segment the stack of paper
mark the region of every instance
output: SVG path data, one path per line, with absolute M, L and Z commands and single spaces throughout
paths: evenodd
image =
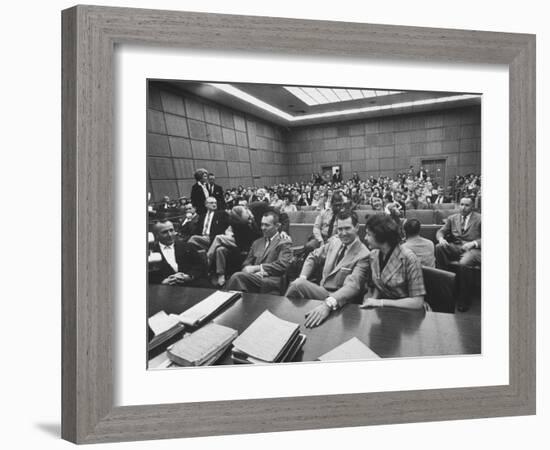
M 242 293 L 235 291 L 217 291 L 212 294 L 203 300 L 179 315 L 179 320 L 184 324 L 194 327 L 200 324 L 215 314 L 225 306 L 234 300 L 240 297 Z
M 326 353 L 318 358 L 319 361 L 334 361 L 357 360 L 361 360 L 380 359 L 380 356 L 373 351 L 361 341 L 358 338 L 354 337 Z
M 180 321 L 179 316 L 172 314 L 168 315 L 165 311 L 160 311 L 148 319 L 148 324 L 155 336 L 151 340 L 148 345 L 149 350 L 153 349 L 162 343 L 168 340 L 184 329 L 184 325 Z
M 194 366 L 211 365 L 219 358 L 237 336 L 237 331 L 227 327 L 213 323 L 211 323 L 186 336 L 175 344 L 168 348 L 167 353 L 169 359 L 176 364 L 183 366 Z
M 293 359 L 304 343 L 306 336 L 299 333 L 299 324 L 286 321 L 279 318 L 266 310 L 235 340 L 232 352 L 232 357 L 235 363 L 253 363 L 260 364 L 290 361 Z

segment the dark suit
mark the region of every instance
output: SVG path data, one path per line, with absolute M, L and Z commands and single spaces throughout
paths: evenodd
M 207 211 L 205 205 L 206 197 L 204 191 L 199 183 L 195 183 L 192 187 L 191 194 L 191 202 L 195 208 L 198 214 L 203 214 Z
M 190 237 L 198 233 L 198 224 L 200 217 L 197 213 L 191 220 L 184 219 L 181 224 L 179 234 L 182 240 L 186 242 L 188 241 Z
M 431 202 L 432 204 L 445 203 L 451 203 L 452 201 L 451 197 L 444 195 L 434 195 L 432 196 L 431 197 Z M 441 197 L 441 201 L 440 199 Z
M 210 193 L 210 197 L 211 196 L 217 199 L 217 209 L 220 210 L 225 210 L 226 207 L 225 202 L 223 188 L 217 184 L 213 184 L 213 185 L 209 183 L 208 185 L 207 183 L 207 188 Z
M 186 243 L 181 241 L 174 241 L 174 252 L 178 271 L 189 275 L 194 279 L 187 285 L 197 285 L 200 278 L 204 275 L 205 271 L 204 263 L 195 249 Z M 168 262 L 160 248 L 159 243 L 155 243 L 153 247 L 153 252 L 159 253 L 163 259 L 157 264 L 158 268 L 149 272 L 148 277 L 149 284 L 160 284 L 163 280 L 176 272 Z
M 212 214 L 214 214 L 211 222 L 209 235 L 211 240 L 212 241 L 216 235 L 224 233 L 228 226 L 228 217 L 226 212 L 217 210 Z M 197 234 L 202 234 L 204 223 L 206 217 L 206 213 L 201 215 L 198 221 L 197 226 Z
M 243 268 L 252 265 L 262 265 L 262 269 L 267 275 L 262 277 L 256 273 L 252 274 L 243 272 L 238 272 L 232 275 L 226 286 L 228 290 L 236 290 L 246 292 L 275 292 L 280 293 L 281 276 L 285 273 L 292 257 L 292 253 L 290 247 L 290 241 L 281 239 L 278 233 L 271 240 L 267 248 L 265 238 L 262 237 L 254 241 L 243 264 Z

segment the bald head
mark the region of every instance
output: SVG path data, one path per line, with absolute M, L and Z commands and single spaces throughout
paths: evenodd
M 168 221 L 162 222 L 156 222 L 153 226 L 153 232 L 158 242 L 165 245 L 172 245 L 174 242 L 176 234 L 172 222 Z

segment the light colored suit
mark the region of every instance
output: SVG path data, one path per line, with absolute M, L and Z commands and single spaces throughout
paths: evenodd
M 232 276 L 225 287 L 230 290 L 237 290 L 245 292 L 271 292 L 278 291 L 280 287 L 281 277 L 285 272 L 292 258 L 292 253 L 290 249 L 291 241 L 281 239 L 280 235 L 277 233 L 271 240 L 266 249 L 266 242 L 264 237 L 258 239 L 254 241 L 243 264 L 243 268 L 252 265 L 261 265 L 263 270 L 268 276 L 261 276 L 255 273 L 236 272 Z
M 463 232 L 462 229 L 462 217 L 460 213 L 452 215 L 448 218 L 444 226 L 437 232 L 436 237 L 439 240 L 442 236 L 450 243 L 446 244 L 437 244 L 435 249 L 436 263 L 436 268 L 447 269 L 451 261 L 458 261 L 461 266 L 476 266 L 481 264 L 481 215 L 473 211 Z M 462 250 L 462 244 L 471 242 L 476 242 L 476 247 L 466 251 Z
M 322 300 L 330 296 L 337 300 L 339 306 L 343 305 L 359 295 L 365 282 L 369 266 L 369 251 L 358 238 L 350 244 L 342 259 L 336 264 L 336 260 L 343 245 L 341 240 L 335 235 L 325 244 L 308 255 L 302 269 L 301 276 L 308 278 L 315 272 L 317 268 L 322 267 L 322 278 L 318 286 L 307 279 L 299 278 L 290 285 L 285 296 L 292 298 L 308 298 Z

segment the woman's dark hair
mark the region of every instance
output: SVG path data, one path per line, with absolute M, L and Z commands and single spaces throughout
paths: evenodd
M 399 228 L 395 221 L 389 216 L 385 214 L 374 214 L 368 218 L 366 225 L 366 229 L 373 235 L 375 240 L 380 243 L 387 243 L 392 247 L 398 244 L 401 239 Z

